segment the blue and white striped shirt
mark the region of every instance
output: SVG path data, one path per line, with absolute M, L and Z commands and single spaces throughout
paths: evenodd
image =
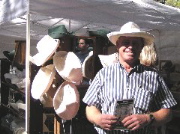
M 102 113 L 107 114 L 114 114 L 115 107 L 117 100 L 134 99 L 134 114 L 139 114 L 151 112 L 156 111 L 162 108 L 170 108 L 177 104 L 171 93 L 167 87 L 162 77 L 158 73 L 155 69 L 140 64 L 136 66 L 132 69 L 130 73 L 127 72 L 119 62 L 109 66 L 101 69 L 96 75 L 94 79 L 88 89 L 83 99 L 86 104 L 96 106 Z M 120 130 L 106 131 L 100 128 L 95 127 L 99 134 L 151 134 L 150 128 L 148 127 L 141 129 L 133 131 L 127 131 L 125 132 Z

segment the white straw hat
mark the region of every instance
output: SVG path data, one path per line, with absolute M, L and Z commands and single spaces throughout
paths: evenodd
M 38 53 L 33 56 L 34 57 L 30 56 L 30 61 L 34 64 L 38 66 L 40 66 L 44 64 L 47 60 L 49 60 L 56 50 L 58 48 L 59 44 L 60 41 L 58 39 L 54 39 L 48 35 L 46 35 L 38 42 L 36 47 L 38 51 Z
M 138 25 L 136 23 L 132 22 L 129 22 L 125 24 L 121 27 L 120 31 L 115 31 L 108 34 L 107 35 L 107 36 L 111 42 L 115 45 L 116 45 L 116 43 L 119 37 L 123 36 L 130 37 L 140 37 L 144 38 L 145 44 L 146 45 L 151 45 L 154 41 L 154 36 L 148 32 L 144 31 L 142 31 Z
M 44 67 L 41 67 L 36 75 L 33 80 L 31 90 L 31 94 L 34 99 L 40 99 L 41 96 L 48 91 L 53 81 L 55 75 L 55 71 L 56 72 L 53 64 L 51 64 Z
M 118 54 L 116 53 L 112 53 L 114 54 L 106 55 L 98 55 L 98 56 L 103 67 L 106 67 L 111 65 L 117 62 L 118 62 Z
M 53 63 L 55 66 L 55 68 L 59 75 L 65 80 L 73 83 L 78 85 L 78 83 L 79 85 L 82 79 L 82 72 L 81 63 L 79 59 L 73 52 L 59 51 L 58 53 L 57 51 L 53 57 Z
M 26 128 L 18 127 L 20 128 L 16 128 L 13 134 L 27 134 L 27 133 L 25 129 Z
M 79 109 L 80 103 L 79 93 L 75 85 L 72 83 L 65 81 L 59 86 L 59 87 L 54 96 L 53 100 L 53 104 L 56 114 L 61 118 L 65 120 L 71 120 L 77 113 Z
M 92 79 L 93 77 L 93 51 L 89 52 L 89 53 L 87 57 L 86 57 L 82 65 L 82 69 L 83 77 L 85 77 L 89 79 Z
M 53 107 L 53 98 L 58 88 L 62 82 L 62 79 L 57 72 L 56 72 L 53 80 L 51 85 L 45 94 L 42 95 L 39 100 L 40 100 L 40 101 L 43 105 L 43 107 Z

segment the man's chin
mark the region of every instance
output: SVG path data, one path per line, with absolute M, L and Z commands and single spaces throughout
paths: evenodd
M 129 56 L 125 58 L 127 59 L 125 60 L 130 61 L 135 60 L 135 58 L 131 56 Z

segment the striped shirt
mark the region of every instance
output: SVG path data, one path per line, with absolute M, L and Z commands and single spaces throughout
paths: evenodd
M 141 114 L 156 111 L 162 108 L 170 108 L 177 104 L 171 93 L 167 87 L 162 77 L 158 73 L 155 69 L 140 64 L 136 66 L 132 69 L 130 73 L 127 72 L 119 62 L 109 66 L 101 69 L 96 75 L 94 79 L 88 89 L 83 99 L 86 104 L 95 106 L 104 114 L 114 114 L 114 112 L 117 100 L 134 99 L 134 108 L 133 110 L 134 114 Z M 128 131 L 118 130 L 106 131 L 100 128 L 95 126 L 95 128 L 99 134 L 151 134 L 155 133 L 150 131 L 150 127 L 145 127 L 141 129 L 133 131 Z

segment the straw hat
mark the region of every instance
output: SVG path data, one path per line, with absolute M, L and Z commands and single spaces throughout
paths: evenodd
M 61 77 L 65 80 L 73 83 L 78 85 L 78 83 L 79 85 L 82 79 L 82 72 L 81 63 L 79 59 L 73 52 L 60 51 L 56 53 L 55 54 L 53 57 L 53 63 L 55 66 L 56 71 L 58 72 Z
M 39 100 L 40 100 L 40 101 L 43 105 L 43 107 L 53 107 L 53 98 L 58 88 L 62 82 L 62 79 L 57 72 L 56 73 L 53 80 L 51 85 L 45 94 L 41 96 Z
M 77 113 L 79 109 L 80 103 L 79 93 L 75 85 L 72 83 L 65 81 L 59 86 L 59 87 L 54 96 L 53 100 L 53 104 L 56 114 L 61 118 L 65 120 L 71 120 Z
M 98 55 L 98 56 L 103 67 L 106 67 L 111 65 L 117 62 L 118 62 L 118 54 L 116 53 L 112 53 L 114 54 L 106 55 Z
M 18 127 L 20 128 L 16 128 L 14 132 L 14 134 L 27 134 L 26 130 L 24 129 L 26 128 Z
M 55 75 L 55 71 L 56 72 L 53 64 L 49 65 L 48 65 L 44 67 L 41 67 L 35 77 L 32 83 L 31 92 L 32 97 L 35 99 L 40 99 L 41 96 L 48 91 L 53 81 Z
M 132 22 L 129 22 L 125 24 L 121 27 L 120 31 L 115 31 L 108 34 L 107 35 L 107 36 L 111 42 L 115 45 L 116 45 L 116 43 L 119 37 L 123 36 L 130 37 L 140 37 L 144 38 L 145 42 L 145 45 L 151 45 L 154 41 L 154 36 L 151 34 L 145 31 L 142 31 L 138 25 L 136 23 Z
M 58 39 L 54 39 L 48 35 L 45 35 L 38 43 L 36 49 L 37 47 L 38 53 L 33 56 L 34 57 L 30 56 L 30 61 L 34 64 L 38 66 L 39 66 L 43 65 L 46 61 L 50 59 L 50 58 L 54 53 L 58 47 L 59 45 L 59 41 Z
M 89 52 L 89 53 L 87 57 L 86 57 L 82 65 L 82 69 L 83 77 L 85 77 L 89 79 L 92 79 L 93 77 L 93 51 Z

